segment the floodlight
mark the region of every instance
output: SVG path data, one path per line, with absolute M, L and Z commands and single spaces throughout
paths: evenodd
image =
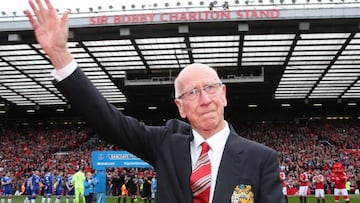
M 229 8 L 228 0 L 227 2 L 226 0 L 222 6 L 224 10 L 228 10 Z
M 210 2 L 209 5 L 209 10 L 213 10 L 214 6 L 214 2 Z

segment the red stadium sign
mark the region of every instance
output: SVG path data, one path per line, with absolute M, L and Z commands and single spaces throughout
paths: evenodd
M 101 16 L 93 16 L 89 17 L 89 24 L 92 25 L 124 24 L 145 24 L 177 22 L 190 22 L 213 21 L 243 20 L 270 19 L 275 19 L 280 17 L 280 9 L 250 9 L 248 10 L 243 10 L 231 11 L 227 10 L 221 11 L 203 11 L 183 12 L 161 13 L 151 13 L 131 14 L 113 15 L 109 16 L 105 15 Z
M 252 7 L 248 6 L 236 7 L 242 9 L 226 10 L 205 10 L 200 10 L 196 11 L 185 8 L 182 10 L 163 9 L 155 10 L 140 10 L 134 11 L 130 10 L 122 11 L 108 11 L 92 13 L 72 13 L 69 20 L 69 26 L 72 28 L 99 26 L 150 24 L 173 23 L 200 22 L 216 22 L 233 21 L 238 22 L 245 21 L 268 20 L 273 20 L 310 19 L 340 19 L 347 18 L 351 19 L 360 17 L 360 6 L 349 7 L 345 6 L 335 7 L 301 7 L 294 5 L 294 7 L 280 7 L 273 5 L 274 6 L 258 7 Z M 6 16 L 0 20 L 0 31 L 16 31 L 33 30 L 27 19 L 23 20 L 23 16 L 16 17 Z

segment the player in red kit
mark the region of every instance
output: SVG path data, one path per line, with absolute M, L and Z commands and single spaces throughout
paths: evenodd
M 319 170 L 316 170 L 314 175 L 313 178 L 313 182 L 315 185 L 315 196 L 317 199 L 317 203 L 320 203 L 320 198 L 322 201 L 322 203 L 325 203 L 325 196 L 324 185 L 325 179 L 323 175 L 322 174 L 321 175 Z
M 281 171 L 280 174 L 280 178 L 282 182 L 282 191 L 285 198 L 286 203 L 288 203 L 287 192 L 286 176 L 285 172 Z
M 300 203 L 307 203 L 307 196 L 309 185 L 309 178 L 307 173 L 302 169 L 300 169 L 299 182 L 299 191 Z
M 331 177 L 331 181 L 335 183 L 334 185 L 334 189 L 335 203 L 338 203 L 340 198 L 340 195 L 342 195 L 346 203 L 349 203 L 350 201 L 348 193 L 346 189 L 346 185 L 347 177 L 342 164 L 338 162 L 335 162 L 333 166 L 333 173 Z

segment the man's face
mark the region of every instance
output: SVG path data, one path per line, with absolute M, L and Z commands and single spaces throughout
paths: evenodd
M 195 130 L 199 133 L 204 136 L 209 136 L 217 132 L 223 128 L 224 124 L 224 108 L 227 104 L 226 95 L 226 89 L 225 85 L 220 85 L 215 87 L 217 91 L 213 94 L 209 94 L 202 89 L 205 87 L 220 82 L 215 72 L 211 69 L 202 68 L 198 69 L 195 68 L 194 70 L 189 72 L 183 75 L 178 84 L 178 89 L 180 95 L 193 89 L 201 89 L 198 95 L 195 99 L 189 100 L 185 97 L 180 98 L 175 100 L 177 106 L 180 114 L 182 118 L 187 118 L 190 123 Z

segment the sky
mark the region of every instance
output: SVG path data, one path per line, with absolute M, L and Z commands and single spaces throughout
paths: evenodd
M 122 10 L 122 6 L 125 5 L 127 9 L 130 9 L 132 4 L 136 5 L 136 9 L 141 9 L 144 5 L 144 7 L 149 9 L 153 8 L 154 3 L 157 3 L 158 7 L 164 7 L 165 3 L 169 3 L 171 7 L 177 7 L 177 2 L 180 2 L 183 7 L 188 6 L 188 2 L 192 2 L 193 6 L 200 6 L 200 2 L 203 1 L 206 8 L 209 4 L 215 0 L 199 0 L 195 1 L 191 0 L 52 0 L 53 5 L 62 12 L 70 8 L 70 9 L 74 11 L 78 8 L 83 12 L 89 12 L 89 7 L 93 7 L 95 12 L 100 5 L 103 11 L 105 10 L 109 10 L 109 6 L 112 5 L 114 10 Z M 0 8 L 1 12 L 5 11 L 9 17 L 15 12 L 17 13 L 21 13 L 25 10 L 30 8 L 28 1 L 30 0 L 13 0 L 9 1 L 1 0 L 2 3 Z M 245 1 L 254 2 L 248 5 L 260 5 L 262 4 L 257 2 L 260 0 L 239 0 L 241 5 L 245 5 Z M 218 6 L 222 6 L 223 2 L 228 1 L 230 5 L 235 5 L 235 0 L 217 0 Z M 279 1 L 283 1 L 287 4 L 292 4 L 293 0 L 273 0 L 276 5 L 281 5 Z M 343 0 L 319 0 L 325 3 L 331 1 L 340 5 Z M 306 4 L 307 0 L 294 0 L 298 3 Z M 345 0 L 345 2 L 351 2 L 359 4 L 358 0 Z M 310 0 L 310 3 L 320 4 L 318 0 Z M 271 0 L 262 0 L 263 4 L 269 4 Z M 8 2 L 10 3 L 3 3 Z
M 97 8 L 102 5 L 103 9 L 108 9 L 109 5 L 113 6 L 115 10 L 121 10 L 123 4 L 128 8 L 130 8 L 132 4 L 136 4 L 136 8 L 141 8 L 144 4 L 147 8 L 151 8 L 154 3 L 156 3 L 163 6 L 165 3 L 169 3 L 171 7 L 176 7 L 176 2 L 181 2 L 181 6 L 187 6 L 189 1 L 193 2 L 193 6 L 200 6 L 200 0 L 194 1 L 192 0 L 52 0 L 53 5 L 61 11 L 64 11 L 69 8 L 74 9 L 79 8 L 84 11 L 88 11 L 90 7 Z M 21 12 L 25 10 L 30 8 L 28 1 L 30 0 L 16 0 L 6 1 L 10 3 L 5 3 L 4 4 L 5 0 L 1 0 L 2 2 L 0 10 L 8 13 L 17 12 Z M 218 3 L 218 5 L 222 5 L 224 1 L 228 1 L 230 5 L 234 4 L 235 0 L 216 0 Z M 257 4 L 258 0 L 239 0 L 243 5 L 245 1 L 255 2 L 253 3 Z M 210 1 L 211 2 L 215 0 L 202 0 L 205 6 L 209 5 Z M 304 3 L 308 1 L 305 0 L 296 0 L 296 2 Z M 287 3 L 291 4 L 293 0 L 283 0 Z M 318 0 L 310 0 L 310 2 L 318 3 Z M 271 0 L 263 0 L 264 3 L 269 3 Z M 280 0 L 274 0 L 275 3 L 279 4 Z M 333 2 L 341 2 L 341 0 L 333 0 Z M 328 2 L 331 0 L 321 0 L 324 2 Z M 354 0 L 345 0 L 348 1 L 356 1 Z
M 100 4 L 104 9 L 109 7 L 109 5 L 113 5 L 114 8 L 120 10 L 122 5 L 126 5 L 130 8 L 131 4 L 135 4 L 139 8 L 145 3 L 147 7 L 151 7 L 155 2 L 159 5 L 163 5 L 166 1 L 171 5 L 175 6 L 178 1 L 182 3 L 182 5 L 186 5 L 189 1 L 179 0 L 52 0 L 53 5 L 60 10 L 65 10 L 68 8 L 82 8 L 86 10 L 90 7 L 98 8 Z M 30 8 L 29 3 L 28 5 L 28 0 L 11 0 L 10 3 L 4 3 L 2 2 L 1 9 L 3 11 L 11 12 L 16 11 L 23 11 Z M 206 3 L 210 3 L 210 0 L 202 0 Z M 196 2 L 201 2 L 199 1 L 193 1 Z M 6 0 L 2 0 L 0 1 L 4 1 Z

